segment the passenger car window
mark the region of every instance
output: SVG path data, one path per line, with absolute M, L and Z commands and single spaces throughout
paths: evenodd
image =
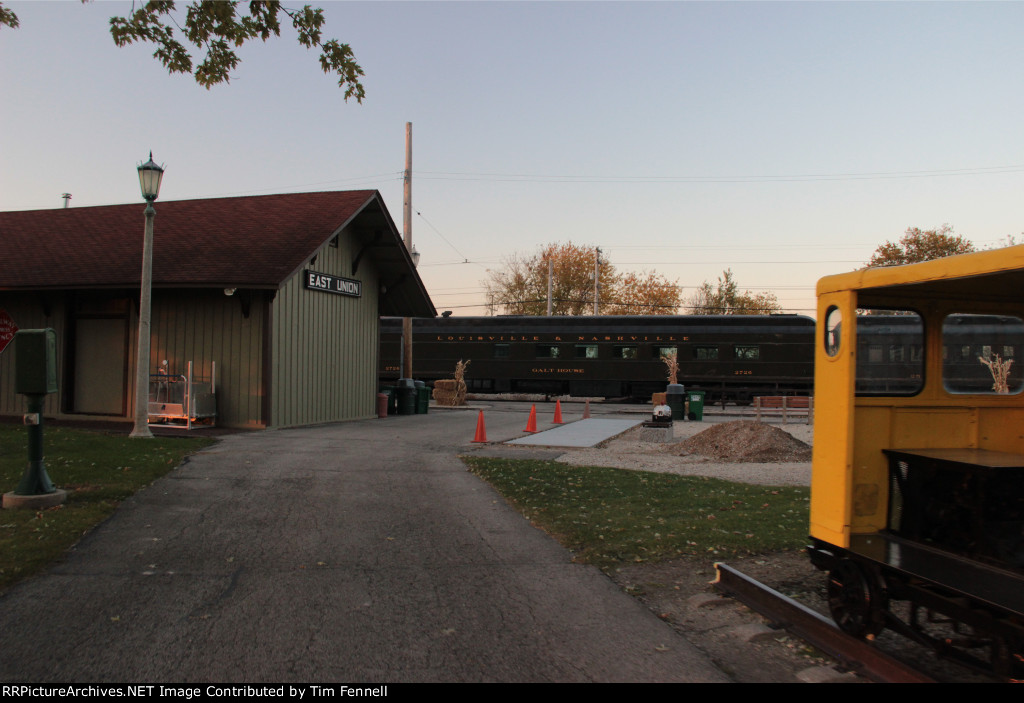
M 1024 390 L 1024 375 L 1021 368 L 1015 364 L 1014 351 L 1024 340 L 1024 321 L 1015 316 L 952 314 L 943 319 L 943 385 L 947 392 L 959 394 L 1016 394 Z

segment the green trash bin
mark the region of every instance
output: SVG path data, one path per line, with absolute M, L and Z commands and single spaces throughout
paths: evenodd
M 685 418 L 685 393 L 683 384 L 669 384 L 666 388 L 666 403 L 672 411 L 672 418 L 674 422 L 682 422 Z
M 688 419 L 692 421 L 702 421 L 705 395 L 704 391 L 689 391 L 688 396 L 689 408 Z
M 421 381 L 415 381 L 416 393 L 417 393 L 416 402 L 416 414 L 427 414 L 429 409 L 429 402 L 431 393 L 431 389 L 425 385 L 425 383 Z
M 396 388 L 397 396 L 397 409 L 398 415 L 412 415 L 416 413 L 416 389 L 413 379 L 403 378 L 398 380 Z

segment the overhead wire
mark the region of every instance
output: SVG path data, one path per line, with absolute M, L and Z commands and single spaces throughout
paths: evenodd
M 806 181 L 865 180 L 989 175 L 1024 172 L 1024 163 L 1001 166 L 883 172 L 721 176 L 699 175 L 652 176 L 622 176 L 523 174 L 512 173 L 419 171 L 416 177 L 428 180 L 505 181 L 551 183 L 563 182 L 572 183 L 760 183 Z M 617 263 L 624 266 L 671 265 L 707 266 L 758 265 L 864 265 L 863 260 L 816 260 L 812 261 L 776 260 L 668 261 L 660 259 L 656 261 L 626 261 Z M 292 186 L 223 193 L 213 197 L 256 194 L 317 187 L 383 183 L 403 180 L 404 172 L 396 171 L 370 175 L 313 182 Z M 472 260 L 451 242 L 419 209 L 414 211 L 428 227 L 460 257 L 460 261 L 423 263 L 421 267 L 461 265 L 471 264 L 484 267 L 503 263 L 496 260 Z M 611 245 L 608 250 L 678 249 L 691 251 L 697 249 L 721 249 L 723 245 L 693 244 L 649 244 L 645 245 Z M 746 250 L 758 249 L 775 250 L 787 248 L 816 249 L 854 249 L 874 245 L 794 244 L 772 244 L 744 246 Z M 813 290 L 813 286 L 753 286 L 773 290 Z M 480 304 L 455 306 L 459 308 L 487 306 Z M 700 286 L 676 286 L 680 291 Z
M 823 173 L 764 175 L 737 175 L 717 176 L 707 175 L 631 176 L 623 175 L 597 176 L 593 175 L 466 172 L 420 171 L 418 177 L 429 180 L 485 181 L 496 182 L 572 183 L 751 183 L 863 180 L 883 180 L 988 175 L 1024 172 L 1024 163 L 999 166 L 881 172 Z
M 335 185 L 351 187 L 357 185 L 368 185 L 401 180 L 402 172 L 389 173 L 329 180 L 296 185 L 213 194 L 207 197 L 224 197 L 270 193 L 277 194 L 298 189 L 313 188 Z

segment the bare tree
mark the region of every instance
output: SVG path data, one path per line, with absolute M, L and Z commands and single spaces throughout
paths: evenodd
M 762 292 L 740 291 L 731 271 L 727 269 L 714 285 L 706 281 L 699 287 L 697 291 L 685 304 L 691 314 L 717 315 L 721 314 L 744 315 L 768 314 L 783 311 L 774 293 Z

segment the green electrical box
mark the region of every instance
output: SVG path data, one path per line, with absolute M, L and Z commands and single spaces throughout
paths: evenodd
M 15 362 L 15 392 L 20 394 L 35 395 L 57 393 L 57 370 L 56 331 L 47 327 L 47 329 L 21 330 L 16 333 L 14 340 Z

